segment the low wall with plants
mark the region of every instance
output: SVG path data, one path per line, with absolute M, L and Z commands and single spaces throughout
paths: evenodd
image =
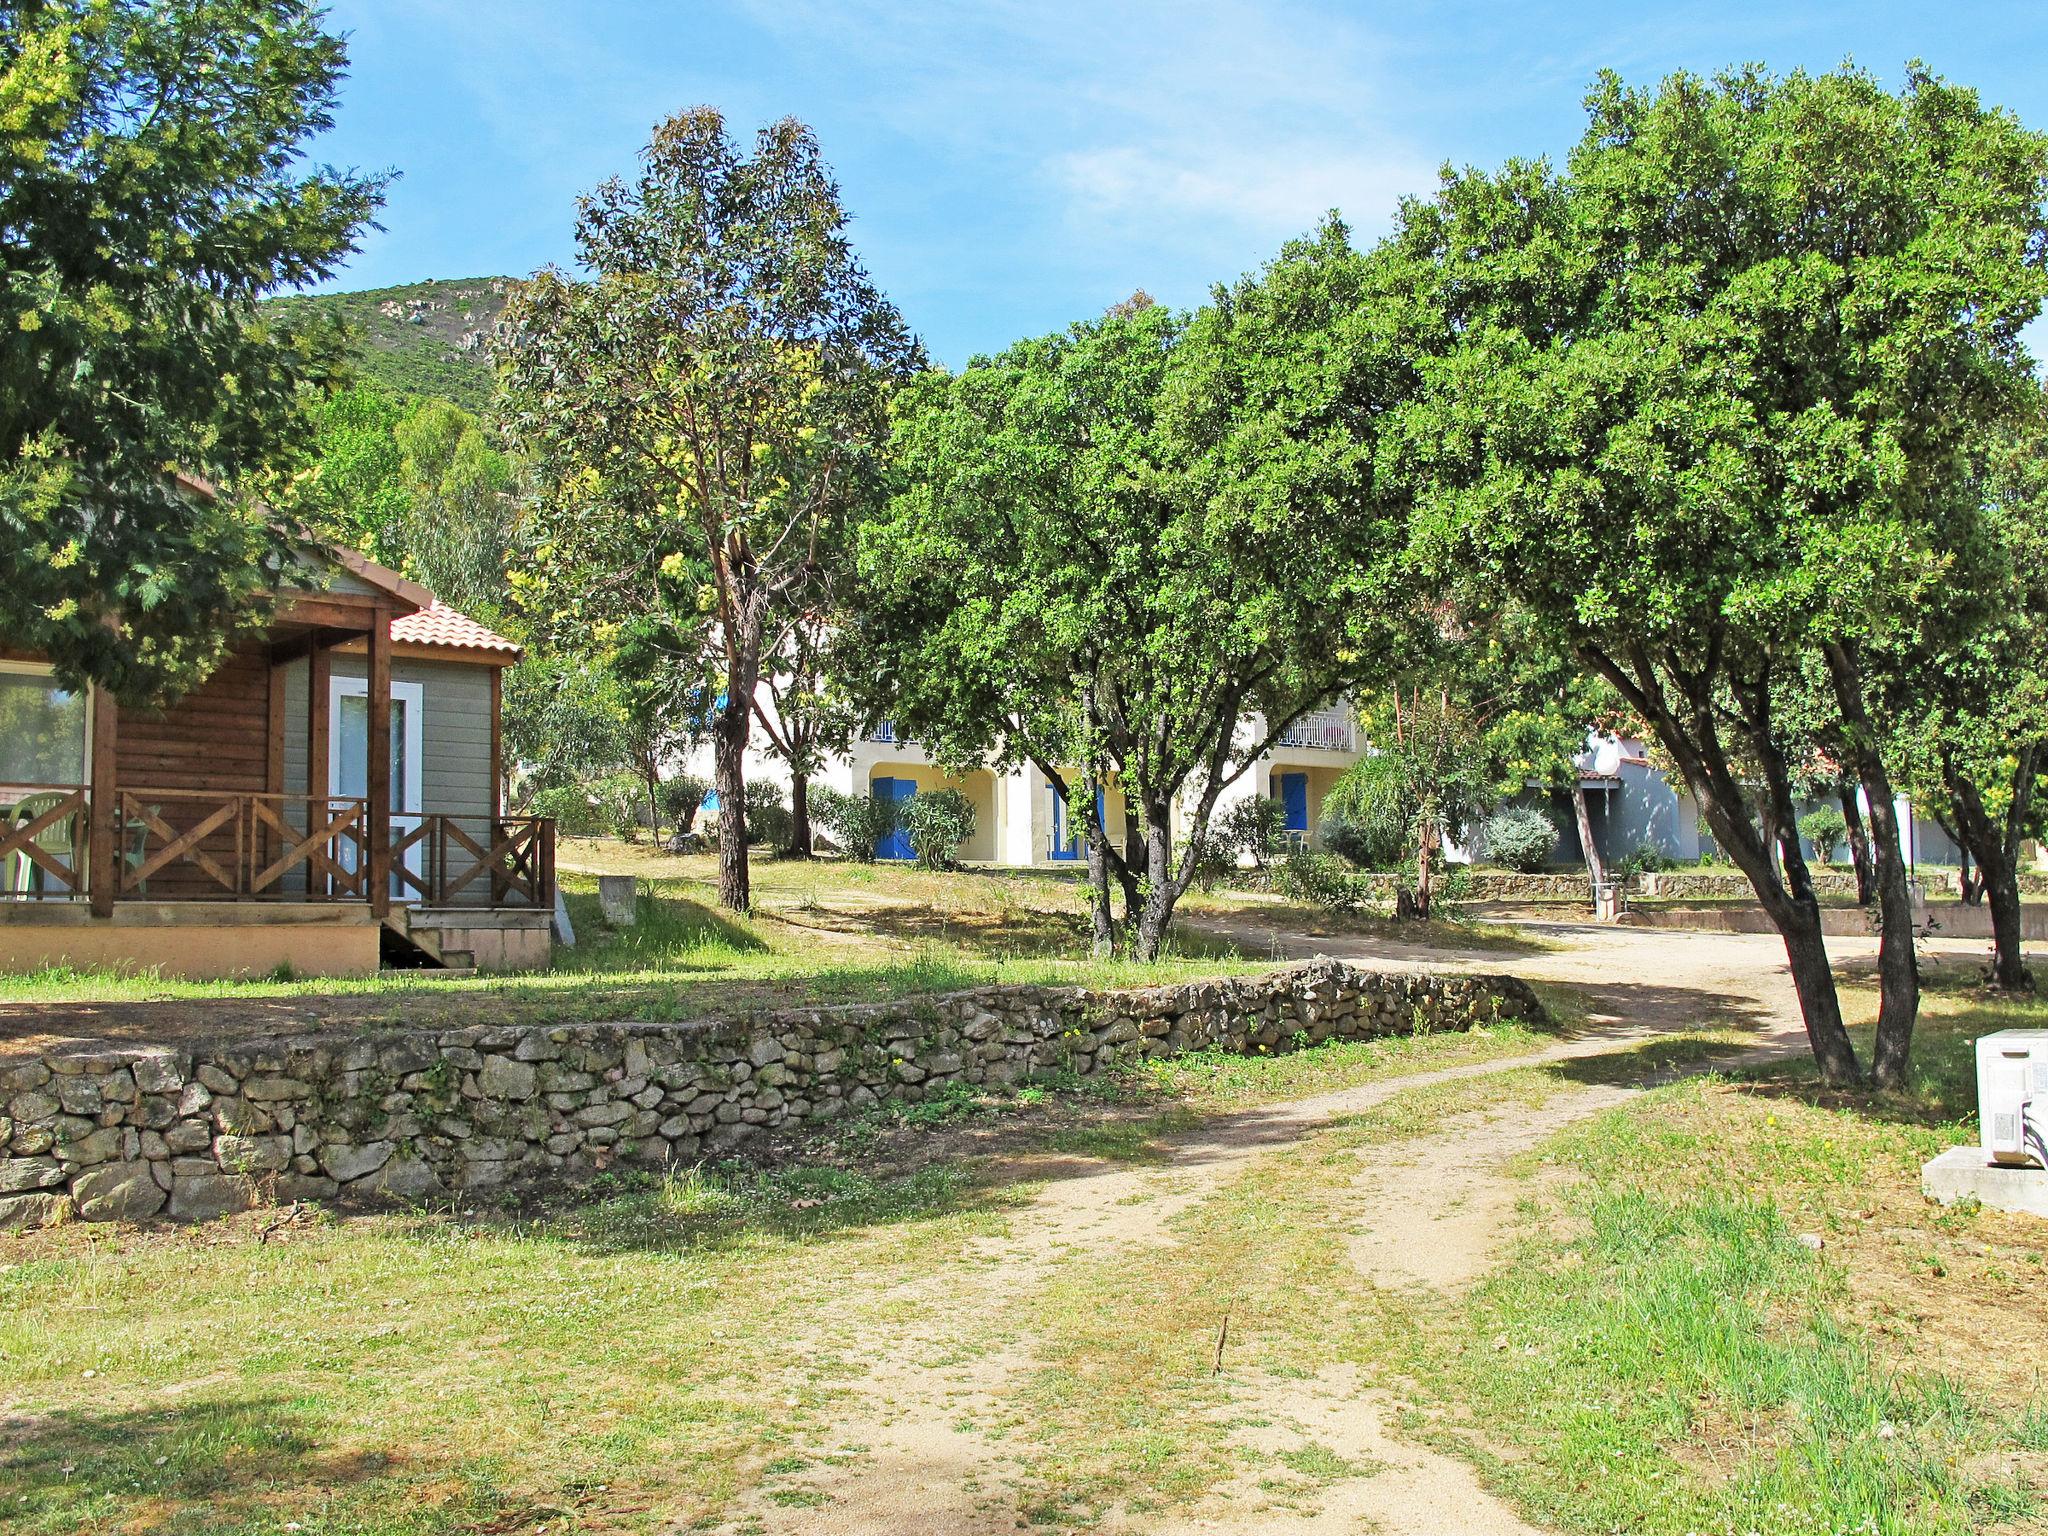
M 733 1153 L 766 1132 L 833 1120 L 879 1105 L 1054 1073 L 1099 1074 L 1123 1059 L 1209 1049 L 1250 1053 L 1539 1017 L 1542 1008 L 1525 984 L 1504 975 L 1437 976 L 1367 971 L 1324 960 L 1254 976 L 1122 992 L 1033 987 L 991 988 L 919 999 L 677 1024 L 494 1027 L 352 1035 L 328 1034 L 190 1047 L 96 1047 L 0 1060 L 0 1228 L 70 1219 L 202 1219 L 264 1203 L 303 1199 L 420 1202 L 471 1191 L 573 1184 L 619 1163 L 659 1166 Z
M 1590 879 L 1585 873 L 1523 873 L 1501 870 L 1474 871 L 1455 868 L 1445 872 L 1439 891 L 1440 899 L 1483 902 L 1570 901 L 1589 903 L 1593 900 Z M 1396 887 L 1413 885 L 1413 873 L 1376 873 L 1366 877 L 1384 886 L 1389 902 Z

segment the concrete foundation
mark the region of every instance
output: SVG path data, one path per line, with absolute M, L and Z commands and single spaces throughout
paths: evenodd
M 285 968 L 297 976 L 372 976 L 379 968 L 379 925 L 365 903 L 260 903 L 136 901 L 118 903 L 111 918 L 96 918 L 83 902 L 24 903 L 0 906 L 0 972 L 27 972 L 55 966 L 149 972 L 182 979 L 207 980 L 262 976 Z
M 1924 1165 L 1921 1185 L 1925 1195 L 1947 1206 L 1972 1197 L 1985 1207 L 2048 1218 L 2048 1171 L 2038 1167 L 2015 1167 L 1989 1164 L 1981 1147 L 1973 1144 L 1951 1148 Z

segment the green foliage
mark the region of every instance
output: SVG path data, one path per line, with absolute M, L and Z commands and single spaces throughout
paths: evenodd
M 1319 835 L 1323 848 L 1360 869 L 1376 871 L 1392 871 L 1403 861 L 1406 827 L 1398 820 L 1366 822 L 1333 815 L 1322 822 Z
M 1501 809 L 1485 822 L 1483 832 L 1485 851 L 1493 861 L 1518 872 L 1537 873 L 1547 868 L 1555 852 L 1559 839 L 1559 830 L 1547 815 L 1534 807 L 1510 806 Z
M 579 652 L 602 649 L 612 633 L 639 632 L 716 703 L 694 715 L 716 746 L 724 795 L 741 782 L 757 688 L 778 634 L 817 606 L 821 558 L 849 517 L 878 493 L 891 392 L 924 363 L 920 347 L 852 254 L 837 188 L 809 129 L 789 118 L 761 130 L 747 154 L 713 108 L 693 108 L 657 126 L 635 176 L 607 181 L 580 202 L 576 233 L 579 279 L 548 269 L 509 299 L 501 378 L 507 431 L 536 465 L 530 553 L 515 583 L 526 611 L 545 627 L 564 614 Z M 738 911 L 748 906 L 748 865 L 732 842 L 722 845 L 720 901 Z
M 810 809 L 813 819 L 824 828 L 846 856 L 855 862 L 868 863 L 875 859 L 878 845 L 895 827 L 894 805 L 867 794 L 848 794 L 827 786 L 815 786 L 810 791 Z
M 1847 833 L 1846 819 L 1838 808 L 1831 806 L 1821 806 L 1799 818 L 1797 825 L 1798 831 L 1811 845 L 1818 860 L 1824 864 L 1833 862 L 1835 853 L 1845 840 Z
M 330 540 L 361 550 L 421 581 L 452 606 L 489 622 L 498 622 L 506 600 L 505 565 L 514 534 L 515 469 L 509 457 L 492 443 L 486 423 L 466 410 L 441 399 L 405 400 L 371 384 L 358 384 L 318 404 L 312 411 L 314 433 L 310 468 L 276 493 L 275 503 Z
M 1656 843 L 1646 840 L 1622 858 L 1617 869 L 1623 878 L 1650 873 L 1659 873 L 1676 867 L 1673 861 Z M 1701 863 L 1712 863 L 1711 856 L 1703 855 Z
M 973 836 L 978 822 L 974 806 L 964 793 L 955 789 L 917 792 L 899 806 L 898 815 L 919 866 L 934 870 L 954 868 L 960 847 Z
M 1268 744 L 1234 739 L 1240 720 L 1254 711 L 1277 727 L 1387 665 L 1416 610 L 1405 592 L 1398 514 L 1371 473 L 1371 431 L 1402 384 L 1392 335 L 1367 317 L 1375 269 L 1335 223 L 1192 315 L 1177 315 L 1141 296 L 1058 334 L 1023 341 L 955 376 L 928 375 L 904 394 L 894 435 L 901 484 L 887 511 L 860 531 L 860 651 L 895 717 L 947 762 L 1031 759 L 1079 806 L 1112 781 L 1139 806 L 1147 849 L 1142 868 L 1112 845 L 1102 855 L 1124 896 L 1124 926 L 1141 955 L 1154 952 L 1195 867 L 1167 843 L 1178 799 L 1188 848 L 1203 856 L 1213 805 Z M 1107 890 L 1096 896 L 1098 936 L 1108 937 Z
M 300 167 L 304 144 L 328 126 L 346 56 L 316 7 L 293 0 L 46 0 L 8 7 L 0 33 L 0 218 L 8 247 L 0 293 L 0 545 L 8 554 L 0 621 L 11 645 L 50 655 L 67 683 L 93 679 L 138 702 L 172 696 L 204 677 L 291 553 L 253 498 L 303 444 L 302 390 L 333 375 L 341 345 L 331 328 L 258 311 L 261 293 L 330 276 L 380 203 L 380 180 Z M 179 483 L 174 470 L 205 477 L 221 489 L 217 497 Z
M 636 841 L 645 823 L 649 809 L 647 784 L 637 773 L 617 772 L 594 780 L 587 787 L 605 831 L 627 842 Z
M 1365 908 L 1375 891 L 1375 886 L 1347 868 L 1344 862 L 1332 855 L 1297 846 L 1274 868 L 1273 881 L 1275 892 L 1289 899 L 1308 903 L 1336 913 L 1353 913 Z
M 537 789 L 526 803 L 529 814 L 552 818 L 561 834 L 573 836 L 600 836 L 611 829 L 606 816 L 587 788 L 579 784 L 560 784 Z
M 662 816 L 681 834 L 689 831 L 710 787 L 703 779 L 684 773 L 660 781 L 656 794 L 656 801 Z
M 389 396 L 441 399 L 481 416 L 491 406 L 494 389 L 492 353 L 488 344 L 514 280 L 503 277 L 435 280 L 375 289 L 283 297 L 266 301 L 265 312 L 297 321 L 318 319 L 347 331 L 352 368 L 366 386 Z
M 744 808 L 745 837 L 750 846 L 780 846 L 788 841 L 792 828 L 792 815 L 783 786 L 772 781 L 759 780 L 746 784 Z
M 1237 802 L 1218 820 L 1217 833 L 1220 843 L 1228 849 L 1234 861 L 1240 855 L 1251 860 L 1254 866 L 1262 870 L 1287 843 L 1285 806 L 1276 798 L 1254 794 Z

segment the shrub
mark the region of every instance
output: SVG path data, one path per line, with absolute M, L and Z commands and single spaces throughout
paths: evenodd
M 1217 853 L 1227 857 L 1233 866 L 1243 857 L 1249 857 L 1255 867 L 1261 870 L 1287 845 L 1284 805 L 1279 799 L 1254 794 L 1232 805 L 1212 829 L 1212 838 L 1217 844 Z
M 793 829 L 793 816 L 786 802 L 783 787 L 771 781 L 755 780 L 745 786 L 744 827 L 746 841 L 751 845 L 780 845 L 786 843 Z
M 1275 890 L 1288 899 L 1302 901 L 1334 912 L 1347 913 L 1358 911 L 1366 904 L 1370 889 L 1369 885 L 1345 867 L 1343 862 L 1328 854 L 1297 846 L 1276 866 L 1273 879 Z
M 901 804 L 901 822 L 919 866 L 929 869 L 946 869 L 954 866 L 960 846 L 975 833 L 977 821 L 973 805 L 962 792 L 952 789 L 916 793 Z
M 689 833 L 709 787 L 703 779 L 687 774 L 681 774 L 660 783 L 656 798 L 663 817 L 671 823 L 678 835 Z
M 1379 871 L 1392 870 L 1404 862 L 1405 849 L 1400 828 L 1365 823 L 1345 818 L 1331 818 L 1323 822 L 1320 832 L 1323 847 L 1358 868 Z
M 848 858 L 864 863 L 874 861 L 878 845 L 894 827 L 893 804 L 879 800 L 869 794 L 847 794 L 828 786 L 815 786 L 810 792 L 810 808 L 814 821 L 826 830 Z
M 1674 867 L 1675 861 L 1669 857 L 1653 842 L 1645 840 L 1619 862 L 1618 871 L 1624 877 L 1665 871 Z M 1703 857 L 1702 863 L 1711 862 Z
M 1534 807 L 1503 807 L 1485 823 L 1483 835 L 1487 854 L 1494 861 L 1516 872 L 1537 873 L 1546 868 L 1555 852 L 1559 839 L 1559 830 L 1548 816 Z
M 635 841 L 642 827 L 647 806 L 645 781 L 633 773 L 615 773 L 595 781 L 588 787 L 606 831 L 628 842 Z
M 606 822 L 587 788 L 580 785 L 571 784 L 552 786 L 536 791 L 528 804 L 532 815 L 554 819 L 560 834 L 568 836 L 598 836 L 607 830 Z
M 1812 846 L 1816 859 L 1823 864 L 1832 863 L 1837 850 L 1846 838 L 1847 824 L 1843 813 L 1837 808 L 1830 806 L 1820 806 L 1797 820 L 1797 830 Z

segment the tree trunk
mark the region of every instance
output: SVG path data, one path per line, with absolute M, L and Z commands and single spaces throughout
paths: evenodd
M 719 801 L 719 903 L 728 910 L 741 913 L 750 910 L 750 876 L 744 815 L 745 793 L 743 762 L 748 730 L 748 711 L 726 708 L 713 724 L 714 782 Z
M 1432 910 L 1434 878 L 1434 854 L 1437 836 L 1434 826 L 1426 821 L 1418 838 L 1417 875 L 1413 915 L 1421 920 L 1429 918 Z
M 1961 904 L 1965 906 L 1975 906 L 1981 903 L 1986 883 L 1982 877 L 1973 881 L 1971 869 L 1971 849 L 1968 841 L 1959 836 L 1955 838 L 1958 844 L 1959 861 L 1958 874 L 1958 893 Z
M 1979 872 L 1978 887 L 1989 908 L 1993 933 L 1993 984 L 2003 989 L 2024 990 L 2033 984 L 2023 958 L 2019 877 L 2020 833 L 2030 819 L 2036 752 L 2030 748 L 2019 753 L 2014 802 L 2003 819 L 1991 816 L 1975 783 L 1964 775 L 1953 760 L 1944 756 L 1942 773 L 1956 823 L 1952 832 L 1966 861 L 1974 852 Z M 1969 887 L 1966 864 L 1963 881 L 1966 894 Z
M 1867 806 L 1880 928 L 1880 1004 L 1871 1077 L 1880 1089 L 1904 1086 L 1918 1008 L 1919 992 L 1912 903 L 1896 804 L 1876 732 L 1866 714 L 1860 672 L 1844 644 L 1834 643 L 1823 648 L 1847 739 L 1848 751 Z
M 1819 910 L 1809 883 L 1795 895 L 1777 875 L 1775 849 L 1760 836 L 1756 806 L 1737 776 L 1721 738 L 1716 703 L 1706 682 L 1674 696 L 1647 654 L 1636 652 L 1625 667 L 1617 658 L 1589 648 L 1583 656 L 1645 717 L 1660 742 L 1676 760 L 1691 795 L 1721 850 L 1746 876 L 1784 943 L 1812 1053 L 1824 1081 L 1835 1086 L 1855 1085 L 1862 1076 L 1843 1021 L 1821 932 Z M 1768 778 L 1782 786 L 1788 776 L 1769 719 L 1770 679 L 1767 673 L 1739 688 L 1732 672 L 1726 679 L 1743 708 L 1735 724 L 1745 747 L 1763 763 Z
M 647 790 L 650 832 L 657 850 L 661 847 L 663 841 L 661 832 L 659 794 L 659 777 L 658 766 L 649 759 L 642 763 L 642 778 Z
M 1109 862 L 1103 830 L 1095 822 L 1093 810 L 1098 783 L 1091 774 L 1084 783 L 1087 807 L 1083 823 L 1090 829 L 1085 841 L 1088 871 L 1092 953 L 1098 958 L 1107 958 L 1115 952 L 1115 933 L 1109 881 Z
M 1606 884 L 1607 878 L 1604 860 L 1597 846 L 1591 822 L 1589 800 L 1581 780 L 1574 774 L 1571 795 L 1576 827 L 1588 873 L 1597 899 L 1600 888 Z
M 808 803 L 808 775 L 792 771 L 791 802 L 792 823 L 788 852 L 792 857 L 808 859 L 812 856 L 812 833 Z
M 1854 781 L 1845 778 L 1839 782 L 1837 793 L 1845 824 L 1857 885 L 1858 906 L 1870 906 L 1874 896 L 1874 874 L 1871 850 Z
M 1136 930 L 1135 954 L 1138 959 L 1149 962 L 1158 960 L 1168 933 L 1178 893 L 1171 866 L 1171 839 L 1170 806 L 1162 803 L 1143 806 L 1145 876 L 1143 887 L 1143 902 Z

